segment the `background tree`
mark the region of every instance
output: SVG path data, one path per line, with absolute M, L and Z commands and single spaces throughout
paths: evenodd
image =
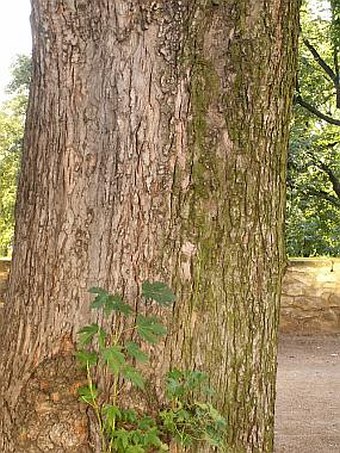
M 27 99 L 31 81 L 32 65 L 32 61 L 31 56 L 21 54 L 16 57 L 15 61 L 12 66 L 11 81 L 7 88 L 7 92 L 12 95 L 17 95 L 22 94 L 25 99 L 26 97 Z
M 33 78 L 25 133 L 23 162 L 18 193 L 14 256 L 8 295 L 0 328 L 0 451 L 8 452 L 48 451 L 87 452 L 94 441 L 88 430 L 88 412 L 78 403 L 75 390 L 83 378 L 72 359 L 77 329 L 94 320 L 89 308 L 88 288 L 94 285 L 121 292 L 137 313 L 146 312 L 140 301 L 140 282 L 146 279 L 169 282 L 177 296 L 165 341 L 150 350 L 148 393 L 139 395 L 145 407 L 153 410 L 161 401 L 160 380 L 168 368 L 178 367 L 206 371 L 216 391 L 216 402 L 228 421 L 224 450 L 236 452 L 272 452 L 279 298 L 284 258 L 282 233 L 287 139 L 296 61 L 298 0 L 252 1 L 105 1 L 99 2 L 34 0 L 32 15 L 33 37 Z M 115 317 L 107 328 L 117 328 Z M 201 444 L 192 450 L 204 452 Z M 157 309 L 150 303 L 148 313 Z
M 24 126 L 25 115 L 27 104 L 31 70 L 30 65 L 30 57 L 21 55 L 17 57 L 12 69 L 12 80 L 8 88 L 8 92 L 10 95 L 10 99 L 0 107 L 0 256 L 8 255 L 12 244 L 14 225 L 14 207 L 16 194 L 17 178 L 21 154 Z
M 293 256 L 328 255 L 337 256 L 340 252 L 339 238 L 340 212 L 340 128 L 339 47 L 340 32 L 339 23 L 339 7 L 336 2 L 327 2 L 323 1 L 319 4 L 329 12 L 321 16 L 311 9 L 311 2 L 306 2 L 301 15 L 302 31 L 299 64 L 299 71 L 294 122 L 291 133 L 288 167 L 288 190 L 286 240 L 288 253 Z

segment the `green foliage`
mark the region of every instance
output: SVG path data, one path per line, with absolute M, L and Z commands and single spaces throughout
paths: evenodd
M 14 209 L 16 194 L 17 181 L 21 152 L 23 132 L 23 126 L 24 120 L 20 112 L 16 111 L 13 101 L 3 106 L 0 112 L 0 255 L 8 255 L 10 245 L 12 241 L 14 226 Z
M 27 95 L 28 93 L 31 80 L 32 66 L 32 60 L 30 56 L 26 55 L 17 55 L 16 59 L 12 67 L 12 79 L 7 88 L 7 93 L 14 94 L 23 93 Z
M 210 445 L 219 448 L 223 449 L 223 435 L 226 429 L 226 421 L 211 403 L 196 401 L 195 394 L 205 395 L 207 400 L 212 395 L 212 391 L 208 384 L 208 378 L 206 374 L 199 371 L 181 371 L 176 369 L 167 373 L 166 394 L 170 403 L 169 408 L 164 409 L 160 414 L 161 419 L 167 432 L 180 444 L 187 447 L 199 442 L 206 442 Z
M 14 228 L 14 208 L 16 196 L 17 179 L 20 165 L 24 128 L 25 114 L 27 105 L 28 93 L 28 87 L 30 76 L 30 58 L 25 56 L 18 56 L 12 70 L 12 81 L 8 88 L 8 92 L 13 96 L 7 102 L 0 107 L 0 256 L 7 256 L 10 252 Z
M 340 92 L 339 81 L 339 48 L 340 30 L 338 20 L 339 8 L 335 2 L 317 2 L 312 9 L 310 1 L 305 1 L 301 13 L 302 32 L 301 37 L 297 97 L 301 98 L 314 108 L 314 112 L 296 102 L 294 120 L 291 131 L 288 165 L 286 222 L 286 243 L 288 256 L 318 256 L 323 255 L 340 256 L 339 236 L 340 226 L 340 126 L 323 119 L 322 115 L 331 120 L 340 120 L 339 109 Z M 316 13 L 315 6 L 320 12 Z
M 91 305 L 91 308 L 96 309 L 103 308 L 104 313 L 107 317 L 114 311 L 118 312 L 127 316 L 131 314 L 133 310 L 129 305 L 124 303 L 120 295 L 118 294 L 112 295 L 108 293 L 102 288 L 91 288 L 90 291 L 91 293 L 97 295 Z
M 118 331 L 109 332 L 95 322 L 79 330 L 79 348 L 76 355 L 79 364 L 87 371 L 87 385 L 79 389 L 79 399 L 92 408 L 97 418 L 101 440 L 102 452 L 132 453 L 157 451 L 162 452 L 168 451 L 170 442 L 174 441 L 183 446 L 189 446 L 196 442 L 206 442 L 213 447 L 221 447 L 226 425 L 225 420 L 209 402 L 196 400 L 195 395 L 204 396 L 207 401 L 211 395 L 207 376 L 199 371 L 185 371 L 173 370 L 167 373 L 165 387 L 166 403 L 155 416 L 151 416 L 136 408 L 127 408 L 120 405 L 119 398 L 123 389 L 131 387 L 145 397 L 146 379 L 139 367 L 150 359 L 144 347 L 157 344 L 166 333 L 166 329 L 157 316 L 137 315 L 134 309 L 117 294 L 113 295 L 101 288 L 91 288 L 90 292 L 95 296 L 90 308 L 103 311 L 106 317 L 114 313 Z M 142 296 L 145 301 L 155 301 L 160 307 L 167 308 L 175 300 L 175 296 L 167 285 L 159 282 L 145 282 L 142 287 Z M 111 375 L 112 386 L 109 395 L 94 382 L 94 376 L 106 376 Z M 136 341 L 128 340 L 132 336 Z
M 165 306 L 171 305 L 175 301 L 176 297 L 171 291 L 165 284 L 161 282 L 157 282 L 151 283 L 147 281 L 142 284 L 142 296 L 146 298 L 146 299 L 150 299 L 155 301 L 159 304 Z
M 340 177 L 340 149 L 337 144 L 340 131 L 336 126 L 328 126 L 319 131 L 310 130 L 308 136 L 300 129 L 297 119 L 291 131 L 291 140 L 288 164 L 286 221 L 286 243 L 288 254 L 292 256 L 340 256 L 340 250 L 339 236 L 340 232 L 340 199 L 334 191 L 333 185 L 325 169 L 331 171 L 335 177 Z
M 137 315 L 137 322 L 136 329 L 142 340 L 147 342 L 151 344 L 157 344 L 160 336 L 164 336 L 166 333 L 166 329 L 160 322 L 158 318 L 154 316 L 150 316 L 146 317 L 142 315 Z

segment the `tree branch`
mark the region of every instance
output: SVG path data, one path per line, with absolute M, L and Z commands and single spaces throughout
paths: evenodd
M 310 158 L 312 162 L 312 164 L 322 171 L 327 175 L 329 179 L 332 184 L 333 190 L 337 196 L 340 203 L 340 182 L 339 178 L 335 175 L 334 171 L 327 165 L 323 162 L 316 158 L 314 154 L 310 152 L 307 152 L 307 154 Z M 338 143 L 336 142 L 332 143 L 328 143 L 325 147 L 330 148 L 336 145 Z
M 330 67 L 320 55 L 313 45 L 307 40 L 309 39 L 304 38 L 303 41 L 306 46 L 314 57 L 314 59 L 324 71 L 331 79 L 334 85 L 336 92 L 336 104 L 337 108 L 340 108 L 340 93 L 339 76 L 339 72 L 337 56 L 337 51 L 335 50 L 333 55 L 335 71 Z
M 319 65 L 328 75 L 331 79 L 336 86 L 337 84 L 337 78 L 335 73 L 332 69 L 325 61 L 320 55 L 313 45 L 305 38 L 303 40 L 304 43 L 311 53 L 313 55 L 314 59 Z
M 338 208 L 340 208 L 340 200 L 325 191 L 309 188 L 308 190 L 307 188 L 307 193 L 312 196 L 324 199 L 325 200 L 332 204 L 334 206 Z
M 340 88 L 339 81 L 340 83 L 339 74 L 339 70 L 338 51 L 337 46 L 335 46 L 333 50 L 333 56 L 334 64 L 336 79 L 335 87 L 336 89 L 336 104 L 337 108 L 340 108 Z
M 331 181 L 333 188 L 334 191 L 339 199 L 340 201 L 340 182 L 330 167 L 329 167 L 325 164 L 321 162 L 320 161 L 317 165 L 322 171 L 328 175 L 330 181 Z
M 338 120 L 321 112 L 313 106 L 307 102 L 303 100 L 301 96 L 297 95 L 296 97 L 295 95 L 295 102 L 309 111 L 319 118 L 325 121 L 330 124 L 337 125 L 335 126 L 340 126 L 340 120 Z

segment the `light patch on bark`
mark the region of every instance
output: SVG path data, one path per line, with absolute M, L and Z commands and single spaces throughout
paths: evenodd
M 182 253 L 181 258 L 180 269 L 181 277 L 184 281 L 188 281 L 192 280 L 192 261 L 195 255 L 196 255 L 197 249 L 196 245 L 188 241 L 182 245 L 181 251 Z

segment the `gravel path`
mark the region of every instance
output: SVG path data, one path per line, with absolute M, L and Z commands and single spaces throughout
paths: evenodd
M 340 453 L 340 335 L 305 337 L 307 336 L 289 336 L 281 335 L 279 347 L 277 390 L 275 453 Z

